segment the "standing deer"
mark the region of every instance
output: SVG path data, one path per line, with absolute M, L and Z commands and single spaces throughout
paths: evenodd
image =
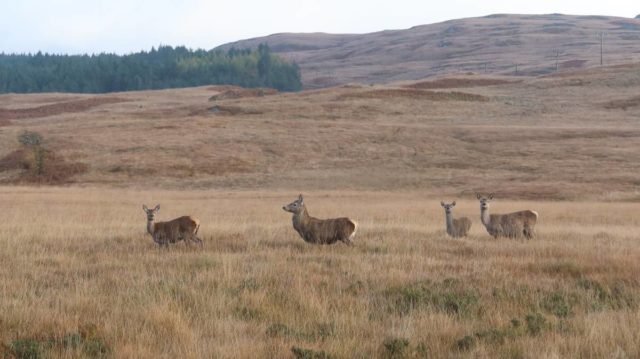
M 446 204 L 441 201 L 441 206 L 445 209 L 446 225 L 446 230 L 449 235 L 454 238 L 467 236 L 469 230 L 471 226 L 471 222 L 469 218 L 465 217 L 454 219 L 452 213 L 452 208 L 456 205 L 455 201 L 450 204 Z
M 310 216 L 305 205 L 302 194 L 300 194 L 298 199 L 291 203 L 283 207 L 283 210 L 293 213 L 292 221 L 294 229 L 296 230 L 305 242 L 316 244 L 333 244 L 340 240 L 348 245 L 352 245 L 352 241 L 356 233 L 357 227 L 357 223 L 347 217 L 321 220 Z
M 537 212 L 530 210 L 526 210 L 505 214 L 489 214 L 489 201 L 493 199 L 493 193 L 486 197 L 477 194 L 477 197 L 480 202 L 481 216 L 481 220 L 486 228 L 487 232 L 495 238 L 502 236 L 510 238 L 518 238 L 522 236 L 530 240 L 535 234 L 534 228 L 537 222 L 538 216 Z
M 199 229 L 200 223 L 198 219 L 190 216 L 184 216 L 165 222 L 154 222 L 154 215 L 160 211 L 160 205 L 158 204 L 154 209 L 148 209 L 146 205 L 143 205 L 143 209 L 147 215 L 147 232 L 151 235 L 154 242 L 161 246 L 166 246 L 170 243 L 175 243 L 184 239 L 186 244 L 188 239 L 202 246 L 203 244 L 202 240 L 196 236 Z

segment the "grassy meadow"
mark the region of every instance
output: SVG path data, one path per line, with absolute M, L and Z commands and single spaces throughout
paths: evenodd
M 640 356 L 640 245 L 640 204 L 612 202 L 493 201 L 492 213 L 528 208 L 539 212 L 538 236 L 534 241 L 492 239 L 480 224 L 478 202 L 471 197 L 459 199 L 453 214 L 470 216 L 473 224 L 469 238 L 452 240 L 444 232 L 444 213 L 437 197 L 419 192 L 306 191 L 307 207 L 313 216 L 349 215 L 360 223 L 354 246 L 313 246 L 302 242 L 291 226 L 290 215 L 280 208 L 298 194 L 279 191 L 152 191 L 127 189 L 0 187 L 0 209 L 2 213 L 0 265 L 0 340 L 3 356 L 41 357 L 220 358 L 285 357 L 320 358 L 420 357 L 593 358 L 631 358 Z M 165 250 L 155 246 L 146 232 L 142 204 L 162 204 L 159 220 L 190 214 L 201 219 L 200 237 L 205 241 L 204 249 L 180 243 Z
M 640 96 L 640 65 L 632 64 L 535 77 L 456 73 L 434 79 L 369 86 L 356 84 L 289 94 L 221 86 L 97 95 L 59 94 L 0 94 L 0 358 L 388 358 L 640 358 Z M 302 192 L 311 215 L 321 218 L 348 216 L 360 223 L 354 245 L 313 246 L 301 241 L 283 207 Z M 490 238 L 481 224 L 476 192 L 496 194 L 491 213 L 530 209 L 539 212 L 538 237 L 529 241 Z M 200 219 L 203 248 L 180 243 L 160 250 L 148 236 L 142 204 L 152 206 L 161 203 L 159 222 L 190 214 Z M 453 215 L 470 217 L 473 223 L 469 237 L 455 240 L 447 237 L 441 201 L 458 201 Z M 27 129 L 43 135 L 44 175 L 34 172 L 29 151 L 16 138 Z

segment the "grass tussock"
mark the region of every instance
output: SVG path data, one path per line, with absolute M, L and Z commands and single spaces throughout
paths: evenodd
M 204 191 L 162 192 L 115 190 L 0 187 L 0 209 L 6 214 L 0 230 L 0 279 L 4 294 L 0 298 L 0 356 L 23 358 L 102 357 L 209 357 L 232 358 L 279 357 L 312 358 L 372 357 L 391 358 L 424 357 L 532 357 L 543 347 L 547 356 L 563 357 L 639 356 L 640 292 L 637 235 L 640 225 L 637 204 L 581 202 L 495 202 L 494 209 L 535 208 L 543 217 L 535 240 L 492 239 L 479 223 L 476 200 L 459 198 L 456 210 L 474 221 L 468 238 L 453 240 L 446 235 L 440 201 L 425 201 L 414 193 L 327 192 L 306 194 L 316 216 L 348 215 L 358 219 L 360 226 L 354 245 L 313 246 L 303 242 L 291 227 L 290 216 L 280 209 L 292 194 L 275 192 L 224 192 Z M 160 221 L 187 214 L 200 217 L 204 248 L 178 243 L 166 249 L 157 248 L 145 232 L 145 215 L 139 205 L 150 202 L 163 204 Z

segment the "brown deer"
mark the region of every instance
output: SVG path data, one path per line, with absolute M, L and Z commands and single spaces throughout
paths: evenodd
M 505 214 L 489 214 L 489 201 L 493 199 L 493 193 L 486 197 L 477 194 L 477 197 L 480 202 L 481 216 L 481 220 L 486 228 L 487 232 L 495 238 L 501 237 L 516 238 L 523 236 L 527 239 L 532 239 L 535 235 L 534 229 L 538 218 L 538 213 L 531 210 L 526 210 Z
M 143 205 L 143 209 L 147 215 L 147 232 L 151 235 L 154 242 L 161 246 L 168 246 L 169 243 L 173 243 L 184 240 L 186 244 L 188 239 L 202 246 L 203 244 L 202 240 L 196 236 L 199 229 L 200 223 L 198 219 L 190 216 L 184 216 L 165 222 L 154 222 L 154 215 L 160 211 L 160 205 L 158 204 L 154 209 L 148 209 L 146 205 Z
M 456 205 L 455 201 L 450 204 L 447 204 L 441 201 L 441 206 L 445 209 L 446 229 L 447 232 L 450 236 L 455 238 L 467 236 L 469 230 L 471 226 L 471 222 L 469 218 L 463 217 L 456 219 L 453 218 L 452 209 Z
M 340 240 L 348 245 L 352 245 L 352 241 L 357 231 L 357 223 L 347 217 L 321 220 L 310 216 L 305 205 L 302 194 L 300 194 L 298 199 L 287 205 L 283 206 L 283 210 L 293 213 L 292 221 L 294 229 L 296 230 L 305 242 L 316 244 L 333 244 Z

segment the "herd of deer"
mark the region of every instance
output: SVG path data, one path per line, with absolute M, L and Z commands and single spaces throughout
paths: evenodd
M 302 194 L 297 199 L 284 207 L 282 209 L 293 214 L 292 220 L 293 226 L 305 242 L 316 244 L 333 244 L 340 241 L 350 246 L 357 230 L 357 222 L 345 217 L 321 220 L 310 216 L 306 208 Z M 493 199 L 493 194 L 485 197 L 478 194 L 477 197 L 480 203 L 480 212 L 481 221 L 489 234 L 496 238 L 501 237 L 530 239 L 535 235 L 534 228 L 538 218 L 538 213 L 531 210 L 526 210 L 505 214 L 489 214 L 489 201 Z M 161 246 L 165 246 L 182 240 L 194 242 L 202 246 L 202 240 L 196 236 L 200 226 L 199 220 L 190 216 L 184 216 L 165 222 L 154 222 L 155 215 L 160 209 L 160 204 L 151 210 L 144 204 L 143 209 L 147 215 L 147 230 L 154 242 Z M 452 208 L 456 205 L 455 201 L 450 204 L 440 202 L 445 211 L 446 225 L 446 232 L 453 237 L 463 237 L 467 235 L 471 226 L 471 220 L 466 217 L 453 219 Z

